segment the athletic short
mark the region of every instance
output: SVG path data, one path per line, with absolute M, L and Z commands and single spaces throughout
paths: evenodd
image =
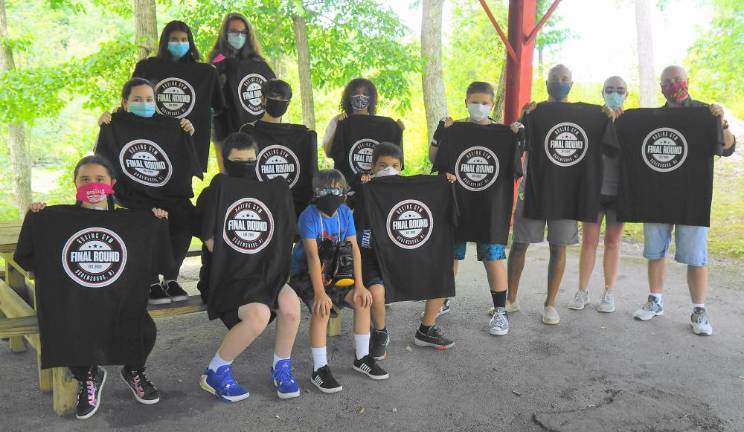
M 505 245 L 496 243 L 485 243 L 477 242 L 477 257 L 478 261 L 494 261 L 506 259 Z M 466 242 L 455 243 L 454 252 L 455 260 L 461 261 L 464 260 L 466 253 Z
M 599 214 L 597 218 L 597 223 L 600 223 L 603 216 L 604 216 L 605 223 L 606 225 L 622 223 L 617 221 L 616 202 L 616 196 L 612 196 L 602 195 L 600 198 L 600 210 Z
M 289 285 L 312 313 L 312 309 L 314 298 L 314 292 L 309 275 L 308 273 L 295 275 L 290 278 Z M 331 298 L 333 305 L 337 308 L 347 307 L 353 309 L 353 305 L 346 302 L 345 299 L 348 294 L 353 288 L 352 285 L 347 287 L 342 287 L 326 288 L 326 294 Z M 334 317 L 337 315 L 335 311 L 331 310 L 331 316 Z
M 676 250 L 675 255 L 675 260 L 680 263 L 700 267 L 707 265 L 707 241 L 708 227 L 651 223 L 644 223 L 644 257 L 650 260 L 662 259 L 667 255 L 671 242 L 672 231 L 674 228 Z
M 223 312 L 219 317 L 228 330 L 231 329 L 241 321 L 238 315 L 238 310 L 232 310 L 234 311 Z M 269 325 L 276 317 L 276 312 L 273 310 L 271 310 Z
M 382 273 L 375 253 L 373 249 L 361 248 L 362 277 L 364 286 L 368 288 L 373 285 L 384 285 Z
M 543 220 L 530 219 L 523 216 L 524 208 L 524 202 L 523 193 L 520 189 L 520 194 L 515 211 L 514 224 L 512 231 L 512 243 L 540 243 L 544 241 L 545 237 L 545 228 L 547 224 L 547 239 L 550 244 L 554 245 L 563 246 L 576 244 L 579 242 L 578 233 L 578 225 L 576 221 L 572 220 L 551 220 L 547 221 Z

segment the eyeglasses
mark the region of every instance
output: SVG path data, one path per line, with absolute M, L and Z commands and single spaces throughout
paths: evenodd
M 622 87 L 607 87 L 603 90 L 605 94 L 617 93 L 618 95 L 622 95 L 626 94 L 626 89 Z
M 315 192 L 316 196 L 319 197 L 327 196 L 328 195 L 341 196 L 345 193 L 345 189 L 343 188 L 323 188 L 321 189 L 317 189 Z

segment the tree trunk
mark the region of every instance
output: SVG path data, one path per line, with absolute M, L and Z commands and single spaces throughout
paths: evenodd
M 19 211 L 20 218 L 24 217 L 26 211 L 31 203 L 32 198 L 31 181 L 31 166 L 29 154 L 25 139 L 25 126 L 21 121 L 20 123 L 8 125 L 9 140 L 8 141 L 13 173 L 14 187 L 16 205 Z M 4 73 L 15 69 L 13 54 L 12 49 L 9 45 L 2 43 L 0 46 L 0 72 Z M 0 0 L 0 41 L 8 37 L 6 6 L 5 0 Z
M 430 142 L 440 120 L 447 115 L 447 109 L 442 60 L 442 14 L 444 0 L 423 0 L 422 5 L 421 45 L 422 57 L 424 62 L 422 78 L 424 102 L 427 120 L 428 136 Z
M 136 40 L 139 45 L 139 58 L 143 59 L 157 54 L 158 40 L 156 14 L 156 5 L 155 0 L 133 0 L 133 5 L 135 21 L 135 36 Z
M 297 1 L 295 12 L 292 16 L 293 30 L 296 44 L 298 71 L 301 95 L 303 124 L 310 129 L 315 130 L 315 123 L 314 100 L 312 84 L 310 61 L 310 54 L 306 22 L 304 16 L 304 8 L 301 1 Z
M 638 67 L 640 90 L 640 107 L 652 107 L 657 105 L 656 100 L 656 78 L 654 68 L 653 34 L 651 21 L 652 19 L 652 7 L 651 0 L 635 0 L 636 33 L 637 39 Z
M 492 115 L 493 120 L 499 123 L 503 123 L 504 119 L 505 92 L 506 90 L 506 60 L 502 67 L 497 88 L 496 89 L 496 93 Z

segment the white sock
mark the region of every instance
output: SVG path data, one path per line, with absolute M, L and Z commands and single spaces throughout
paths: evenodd
M 272 367 L 275 368 L 277 363 L 282 360 L 289 360 L 290 358 L 291 357 L 284 358 L 279 356 L 275 353 L 274 352 L 273 359 L 273 363 Z
M 368 333 L 366 334 L 354 334 L 355 346 L 356 355 L 356 359 L 359 360 L 368 355 L 369 353 L 370 334 Z
M 314 371 L 316 371 L 320 368 L 327 365 L 327 351 L 325 346 L 320 348 L 311 347 L 311 349 L 313 360 Z
M 662 294 L 658 293 L 650 293 L 650 296 L 652 296 L 656 299 L 659 304 L 661 304 L 663 303 Z
M 217 352 L 211 361 L 208 366 L 209 369 L 215 372 L 216 372 L 218 368 L 223 366 L 225 365 L 229 365 L 233 363 L 233 361 L 228 361 L 221 358 L 218 352 Z
M 693 312 L 695 308 L 703 308 L 704 310 L 705 306 L 704 304 L 692 304 L 693 310 Z

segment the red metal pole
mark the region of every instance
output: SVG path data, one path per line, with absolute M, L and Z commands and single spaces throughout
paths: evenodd
M 530 35 L 535 27 L 536 0 L 511 0 L 509 5 L 508 28 L 508 35 L 510 44 L 516 55 L 514 60 L 508 55 L 507 57 L 505 108 L 504 119 L 507 124 L 519 119 L 521 108 L 531 100 L 532 68 L 532 63 L 535 40 L 528 40 L 528 35 Z

